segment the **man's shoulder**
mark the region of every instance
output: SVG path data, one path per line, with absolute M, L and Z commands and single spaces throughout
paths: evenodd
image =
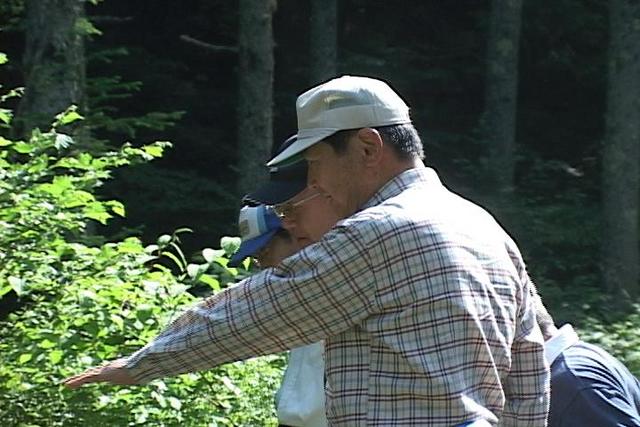
M 607 386 L 624 387 L 625 383 L 637 388 L 637 383 L 634 376 L 623 363 L 600 347 L 580 340 L 579 342 L 564 350 L 558 360 L 553 362 L 552 369 L 552 377 L 561 378 L 565 381 L 580 383 L 583 387 L 602 386 Z

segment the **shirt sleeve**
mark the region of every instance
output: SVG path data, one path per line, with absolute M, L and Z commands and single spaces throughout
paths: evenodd
M 319 242 L 284 260 L 278 267 L 266 270 L 248 278 L 234 286 L 206 299 L 183 314 L 151 342 L 127 358 L 127 369 L 139 384 L 158 378 L 208 369 L 224 363 L 276 352 L 319 341 L 348 329 L 367 317 L 375 308 L 375 284 L 365 245 L 357 227 L 337 226 Z
M 535 290 L 535 286 L 532 282 L 526 270 L 525 265 L 515 244 L 511 242 L 509 252 L 523 284 L 520 296 L 521 300 L 515 338 L 511 348 L 512 366 L 505 384 L 506 402 L 500 426 L 545 426 L 550 404 L 550 374 L 549 367 L 544 356 L 544 338 L 536 320 L 534 304 L 532 295 Z

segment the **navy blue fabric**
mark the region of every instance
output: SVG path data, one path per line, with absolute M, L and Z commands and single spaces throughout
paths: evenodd
M 570 426 L 593 427 L 625 426 L 640 426 L 640 384 L 624 365 L 601 348 L 581 341 L 565 350 L 551 365 L 551 403 L 548 427 Z

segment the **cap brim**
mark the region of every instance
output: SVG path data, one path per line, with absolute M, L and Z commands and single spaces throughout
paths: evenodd
M 262 204 L 271 205 L 282 203 L 290 199 L 302 191 L 306 188 L 306 180 L 297 180 L 293 181 L 287 180 L 273 180 L 265 184 L 253 192 L 246 195 L 245 198 L 253 202 L 258 202 Z
M 298 131 L 297 140 L 287 148 L 272 159 L 267 164 L 267 166 L 274 166 L 305 150 L 316 143 L 332 135 L 340 130 L 336 128 L 316 128 L 312 129 L 302 129 Z
M 274 229 L 255 238 L 244 241 L 228 262 L 228 266 L 232 267 L 236 267 L 240 265 L 244 259 L 255 254 L 260 250 L 268 243 L 278 230 Z

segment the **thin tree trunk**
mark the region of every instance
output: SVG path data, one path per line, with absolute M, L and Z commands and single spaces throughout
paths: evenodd
M 511 193 L 514 185 L 515 144 L 518 88 L 518 62 L 522 7 L 522 0 L 491 0 L 491 6 L 487 50 L 485 94 L 485 108 L 482 121 L 483 134 L 488 144 L 489 160 L 489 173 L 493 189 L 499 193 Z
M 310 28 L 310 77 L 312 86 L 336 76 L 337 68 L 337 0 L 312 0 L 311 5 Z
M 20 102 L 17 113 L 17 134 L 24 135 L 36 127 L 48 129 L 54 116 L 74 104 L 78 106 L 82 114 L 86 108 L 85 90 L 86 70 L 83 36 L 80 27 L 85 15 L 84 10 L 84 0 L 27 0 L 25 26 L 26 39 L 25 52 L 23 60 L 25 73 L 25 93 Z
M 640 29 L 637 24 L 640 20 L 640 4 L 635 0 L 612 0 L 610 4 L 610 43 L 609 50 L 606 131 L 603 155 L 603 213 L 604 219 L 602 253 L 603 278 L 606 289 L 613 294 L 628 294 L 634 296 L 638 295 L 639 254 L 638 247 L 639 238 L 638 227 L 640 135 Z
M 272 130 L 273 76 L 274 71 L 272 17 L 276 7 L 276 0 L 241 0 L 239 4 L 239 34 L 238 41 L 239 55 L 238 78 L 238 164 L 237 169 L 239 173 L 238 190 L 240 195 L 246 194 L 267 178 L 267 171 L 265 164 L 269 159 L 273 139 Z

